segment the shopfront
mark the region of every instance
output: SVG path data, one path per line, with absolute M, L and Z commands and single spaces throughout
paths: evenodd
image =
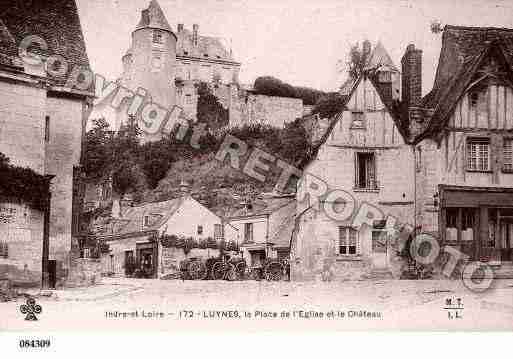
M 440 218 L 440 234 L 443 244 L 453 246 L 469 256 L 471 260 L 477 260 L 489 262 L 511 262 L 513 258 L 513 188 L 470 187 L 450 186 L 440 185 L 439 190 L 441 203 Z

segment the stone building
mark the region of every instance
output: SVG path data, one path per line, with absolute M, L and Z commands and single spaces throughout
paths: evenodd
M 442 37 L 442 46 L 433 89 L 422 97 L 422 51 L 409 44 L 401 61 L 401 101 L 390 100 L 390 94 L 397 96 L 395 91 L 389 91 L 391 83 L 381 81 L 390 78 L 377 72 L 365 73 L 352 85 L 345 110 L 334 118 L 329 129 L 317 147 L 312 160 L 307 161 L 298 194 L 298 209 L 291 251 L 292 279 L 345 279 L 382 277 L 386 272 L 398 279 L 405 264 L 387 237 L 380 234 L 389 215 L 397 223 L 406 225 L 407 233 L 426 233 L 437 239 L 441 248 L 450 248 L 461 255 L 455 274 L 460 274 L 469 261 L 489 263 L 496 278 L 513 276 L 513 122 L 512 29 L 462 27 L 446 25 Z M 321 211 L 316 203 L 312 203 L 312 182 L 318 189 L 325 184 L 328 190 L 339 189 L 349 195 L 330 204 L 330 196 L 320 196 Z M 337 221 L 336 211 L 343 212 L 349 202 L 355 205 L 346 220 Z M 447 258 L 444 253 L 433 263 L 434 273 L 438 275 Z
M 387 277 L 396 275 L 402 264 L 388 243 L 380 240 L 384 227 L 382 218 L 377 217 L 373 220 L 360 221 L 358 209 L 366 205 L 380 208 L 382 212 L 397 218 L 403 223 L 413 223 L 414 190 L 413 179 L 407 175 L 412 172 L 413 153 L 408 143 L 407 132 L 393 104 L 398 96 L 393 79 L 399 74 L 394 65 L 385 66 L 374 66 L 363 73 L 353 85 L 346 100 L 345 109 L 331 120 L 329 128 L 315 148 L 315 152 L 311 160 L 304 164 L 303 175 L 298 189 L 296 227 L 291 253 L 292 269 L 291 276 L 293 280 L 331 279 L 336 280 Z M 337 207 L 334 211 L 344 213 L 343 207 L 355 209 L 342 217 L 325 210 L 317 210 L 312 196 L 306 198 L 305 194 L 323 182 L 326 186 L 326 193 L 336 190 L 344 191 L 347 197 L 343 200 L 339 198 L 321 197 L 322 208 Z M 380 52 L 385 51 L 379 47 Z
M 238 234 L 238 241 L 242 250 L 245 260 L 249 267 L 257 267 L 262 265 L 267 258 L 274 258 L 283 259 L 289 257 L 291 236 L 294 225 L 294 217 L 296 209 L 296 203 L 294 198 L 289 195 L 278 196 L 272 195 L 268 195 L 264 198 L 258 199 L 250 203 L 246 203 L 243 208 L 237 210 L 230 215 L 225 222 L 235 228 Z
M 416 221 L 423 231 L 433 234 L 443 245 L 449 245 L 467 255 L 469 261 L 483 261 L 493 265 L 497 275 L 508 273 L 513 274 L 512 262 L 513 258 L 513 157 L 512 153 L 513 133 L 513 29 L 460 27 L 447 25 L 443 31 L 441 51 L 433 89 L 421 99 L 421 54 L 410 45 L 403 61 L 410 64 L 403 73 L 403 81 L 412 81 L 409 90 L 403 98 L 408 108 L 411 135 L 416 155 Z
M 245 89 L 239 82 L 240 63 L 235 60 L 231 50 L 227 49 L 225 41 L 216 37 L 201 35 L 197 24 L 193 25 L 192 32 L 179 23 L 175 32 L 173 31 L 157 1 L 151 0 L 147 9 L 142 10 L 140 22 L 132 33 L 131 46 L 122 57 L 123 73 L 116 83 L 135 93 L 140 89 L 138 93 L 143 97 L 145 103 L 151 102 L 170 110 L 175 104 L 183 110 L 182 118 L 196 120 L 198 97 L 197 82 L 206 82 L 224 108 L 228 109 L 230 126 L 236 126 L 257 122 L 264 123 L 279 127 L 302 116 L 303 112 L 303 103 L 301 99 L 257 95 Z M 91 118 L 105 117 L 113 130 L 118 130 L 121 124 L 126 123 L 130 111 L 127 102 L 115 109 L 110 105 L 111 95 L 95 105 Z M 161 135 L 150 135 L 143 132 L 143 140 L 158 140 Z M 140 111 L 133 115 L 140 116 Z
M 82 139 L 90 107 L 91 89 L 79 89 L 66 83 L 75 68 L 88 69 L 89 63 L 76 5 L 73 0 L 23 1 L 12 2 L 2 1 L 0 27 L 0 152 L 7 156 L 13 165 L 30 168 L 37 173 L 50 179 L 50 206 L 40 211 L 16 198 L 3 198 L 0 202 L 0 213 L 5 214 L 0 221 L 0 241 L 4 250 L 0 259 L 0 272 L 36 284 L 41 283 L 42 255 L 49 258 L 48 267 L 44 263 L 52 285 L 62 283 L 69 273 L 72 262 L 70 256 L 72 240 L 78 229 L 77 217 L 80 206 L 78 179 Z M 32 35 L 38 35 L 48 47 L 33 42 L 28 54 L 18 50 L 24 39 Z M 46 63 L 57 55 L 67 63 L 67 68 L 58 62 Z
M 121 217 L 113 220 L 108 228 L 102 233 L 98 233 L 99 238 L 105 243 L 109 245 L 110 251 L 102 255 L 102 272 L 117 276 L 128 276 L 133 274 L 133 270 L 147 265 L 149 277 L 159 278 L 177 272 L 181 260 L 194 257 L 205 259 L 218 256 L 220 251 L 216 248 L 194 248 L 189 252 L 180 247 L 166 246 L 159 239 L 164 235 L 172 235 L 184 237 L 191 237 L 198 241 L 209 238 L 214 238 L 218 244 L 224 237 L 224 224 L 221 218 L 195 200 L 185 192 L 182 196 L 171 200 L 121 208 Z M 232 239 L 231 229 L 229 229 L 228 239 Z

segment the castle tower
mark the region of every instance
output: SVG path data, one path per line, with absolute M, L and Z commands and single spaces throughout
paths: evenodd
M 173 32 L 161 8 L 156 0 L 151 0 L 147 9 L 142 10 L 140 22 L 132 33 L 131 47 L 123 57 L 123 71 L 122 84 L 134 91 L 141 87 L 147 90 L 153 102 L 169 109 L 175 104 L 175 83 L 176 49 L 177 37 Z

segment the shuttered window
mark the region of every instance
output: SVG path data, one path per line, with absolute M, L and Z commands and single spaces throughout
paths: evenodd
M 467 143 L 467 166 L 468 170 L 473 171 L 490 171 L 490 144 L 489 139 L 469 139 Z
M 356 153 L 355 174 L 355 187 L 358 189 L 363 189 L 374 190 L 378 188 L 378 184 L 376 180 L 376 172 L 375 157 L 374 153 Z
M 503 170 L 506 172 L 513 172 L 513 139 L 509 138 L 511 139 L 504 139 L 503 164 Z
M 339 248 L 338 253 L 341 255 L 356 255 L 359 253 L 358 234 L 354 228 L 350 227 L 345 227 L 341 226 L 339 229 Z

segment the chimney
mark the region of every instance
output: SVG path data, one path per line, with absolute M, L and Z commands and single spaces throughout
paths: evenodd
M 179 23 L 177 26 L 177 32 L 179 32 L 179 33 L 183 31 L 184 25 L 184 24 Z
M 184 180 L 182 180 L 179 185 L 179 188 L 180 196 L 184 197 L 190 194 L 190 186 L 188 182 Z
M 418 106 L 420 103 L 422 92 L 422 50 L 416 49 L 414 44 L 407 45 L 406 51 L 401 60 L 402 70 L 402 101 L 408 108 L 412 106 Z
M 193 45 L 196 46 L 198 45 L 198 35 L 199 25 L 197 24 L 193 24 Z

